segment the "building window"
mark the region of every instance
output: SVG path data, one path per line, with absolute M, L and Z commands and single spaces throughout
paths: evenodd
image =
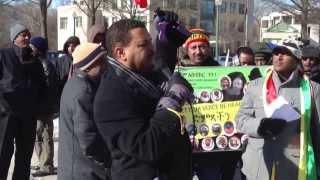
M 122 8 L 126 8 L 127 6 L 127 0 L 121 0 L 121 6 Z
M 213 15 L 213 13 L 214 9 L 213 11 L 214 6 L 213 1 L 205 0 L 203 1 L 201 1 L 201 12 L 200 10 L 201 14 L 200 13 L 201 18 L 199 19 L 204 19 L 209 20 L 207 19 L 212 19 Z
M 76 18 L 75 16 L 75 24 L 77 28 L 80 27 L 82 27 L 82 17 L 81 16 L 77 16 Z
M 205 31 L 210 33 L 214 33 L 214 31 L 213 27 L 214 29 L 212 21 L 208 20 L 202 20 L 200 23 L 200 27 L 205 30 Z
M 178 8 L 186 8 L 186 0 L 178 0 Z
M 239 3 L 239 14 L 245 14 L 245 4 Z
M 226 13 L 227 9 L 227 2 L 222 2 L 221 6 L 219 6 L 220 10 L 220 13 Z
M 230 13 L 236 13 L 237 9 L 237 3 L 235 2 L 230 2 Z
M 282 18 L 283 22 L 287 23 L 288 24 L 292 24 L 292 17 L 290 16 L 283 16 Z
M 268 20 L 262 20 L 261 26 L 263 27 L 261 28 L 268 28 Z
M 198 3 L 197 2 L 199 1 L 193 0 L 189 0 L 189 8 L 193 10 L 198 10 Z
M 189 20 L 189 24 L 190 28 L 195 28 L 197 25 L 196 26 L 197 22 L 197 18 L 196 18 L 192 16 L 191 16 Z
M 176 0 L 168 0 L 168 7 L 171 8 L 175 8 L 175 6 Z
M 118 0 L 111 0 L 110 3 L 111 1 L 111 5 L 112 9 L 117 9 L 118 6 L 117 1 Z
M 67 29 L 68 18 L 66 17 L 61 17 L 60 20 L 60 29 Z

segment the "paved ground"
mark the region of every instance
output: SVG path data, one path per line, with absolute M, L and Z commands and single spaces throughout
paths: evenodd
M 55 175 L 51 176 L 40 177 L 42 178 L 38 177 L 36 178 L 30 177 L 30 180 L 57 180 L 57 176 Z M 55 151 L 54 158 L 54 164 L 56 168 L 57 166 L 57 156 L 58 142 L 55 142 L 54 147 Z M 14 158 L 12 158 L 11 165 L 9 171 L 8 179 L 6 180 L 11 180 L 11 178 L 13 170 L 14 162 Z M 34 152 L 32 159 L 32 165 L 37 165 L 38 160 Z
M 54 176 L 36 177 L 38 178 L 30 177 L 30 180 L 57 180 L 57 175 L 52 175 Z M 57 164 L 58 146 L 59 145 L 58 141 L 55 141 L 54 146 L 54 166 L 57 167 Z M 56 118 L 54 121 L 54 138 L 57 139 L 58 137 L 58 121 Z M 14 158 L 12 158 L 12 159 L 9 171 L 8 178 L 7 180 L 11 180 L 11 178 L 13 171 L 14 162 Z M 33 165 L 37 165 L 38 161 L 38 159 L 34 153 L 33 155 L 31 164 Z

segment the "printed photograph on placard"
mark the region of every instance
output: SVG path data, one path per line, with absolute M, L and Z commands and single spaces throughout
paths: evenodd
M 237 113 L 240 107 L 240 102 L 247 88 L 250 81 L 261 77 L 265 76 L 268 66 L 247 66 L 245 67 L 179 67 L 178 70 L 187 81 L 191 84 L 194 89 L 194 95 L 195 97 L 192 106 L 186 104 L 183 108 L 183 113 L 186 120 L 186 128 L 188 133 L 193 141 L 198 143 L 197 148 L 193 151 L 203 151 L 205 152 L 219 150 L 236 150 L 240 149 L 242 144 L 246 142 L 246 137 L 242 137 L 237 131 L 236 124 L 234 120 Z M 214 146 L 207 146 L 209 139 L 212 139 Z

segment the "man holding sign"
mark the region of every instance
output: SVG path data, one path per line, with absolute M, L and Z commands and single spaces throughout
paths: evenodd
M 273 49 L 272 53 L 273 57 L 273 65 L 265 78 L 260 78 L 250 82 L 247 91 L 242 100 L 240 109 L 236 118 L 238 131 L 245 133 L 249 136 L 247 147 L 242 157 L 243 161 L 243 166 L 242 171 L 248 180 L 252 180 L 257 179 L 261 180 L 278 179 L 284 180 L 288 179 L 311 180 L 316 180 L 318 175 L 317 167 L 319 160 L 319 142 L 318 144 L 319 128 L 320 98 L 320 85 L 310 80 L 300 72 L 297 68 L 301 52 L 288 44 L 284 44 Z

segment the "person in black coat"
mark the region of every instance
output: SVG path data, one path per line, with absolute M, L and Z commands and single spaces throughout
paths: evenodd
M 39 36 L 30 38 L 30 46 L 33 51 L 33 56 L 38 58 L 43 66 L 46 83 L 47 89 L 46 87 L 45 97 L 41 101 L 36 115 L 37 121 L 35 151 L 38 157 L 39 161 L 39 166 L 35 166 L 37 171 L 31 174 L 34 176 L 43 176 L 48 175 L 55 174 L 53 161 L 54 153 L 53 130 L 54 129 L 53 122 L 55 115 L 58 111 L 58 102 L 60 98 L 58 98 L 57 75 L 53 64 L 47 59 L 47 55 L 48 45 L 47 40 Z
M 101 180 L 108 179 L 108 169 L 110 162 L 109 153 L 105 145 L 102 140 L 101 136 L 98 132 L 96 125 L 93 119 L 93 102 L 99 82 L 100 76 L 105 69 L 106 62 L 104 58 L 106 52 L 100 45 L 91 43 L 84 43 L 76 48 L 73 54 L 74 62 L 73 60 L 74 71 L 70 78 L 66 84 L 62 94 L 60 110 L 59 127 L 59 139 L 58 160 L 59 164 L 58 169 L 58 180 Z
M 39 60 L 32 58 L 31 54 L 32 50 L 29 46 L 29 40 L 31 36 L 29 30 L 24 26 L 16 23 L 10 30 L 10 37 L 12 41 L 12 47 L 8 48 L 0 49 L 0 86 L 1 106 L 6 110 L 5 116 L 0 116 L 0 179 L 6 179 L 15 146 L 15 164 L 12 179 L 17 180 L 29 180 L 30 172 L 30 164 L 35 140 L 36 124 L 35 114 L 38 107 L 40 99 L 42 99 L 46 88 L 43 68 Z
M 152 59 L 154 54 L 151 38 L 145 27 L 144 23 L 139 21 L 126 19 L 114 23 L 109 29 L 107 33 L 108 68 L 102 77 L 95 99 L 94 106 L 94 119 L 101 134 L 104 142 L 108 147 L 110 151 L 112 163 L 111 168 L 111 178 L 114 180 L 151 180 L 159 178 L 161 180 L 175 180 L 179 179 L 188 180 L 192 179 L 191 172 L 191 148 L 188 136 L 184 131 L 183 120 L 179 113 L 182 106 L 192 94 L 193 91 L 190 85 L 178 74 L 172 75 L 168 83 L 167 90 L 163 92 L 151 79 L 150 75 L 153 65 Z
M 75 36 L 70 36 L 64 44 L 63 49 L 63 51 L 65 55 L 55 60 L 54 63 L 58 78 L 58 84 L 59 94 L 61 95 L 63 88 L 66 82 L 67 82 L 68 76 L 71 70 L 70 68 L 72 67 L 72 54 L 75 49 L 80 43 L 80 42 L 79 38 Z

